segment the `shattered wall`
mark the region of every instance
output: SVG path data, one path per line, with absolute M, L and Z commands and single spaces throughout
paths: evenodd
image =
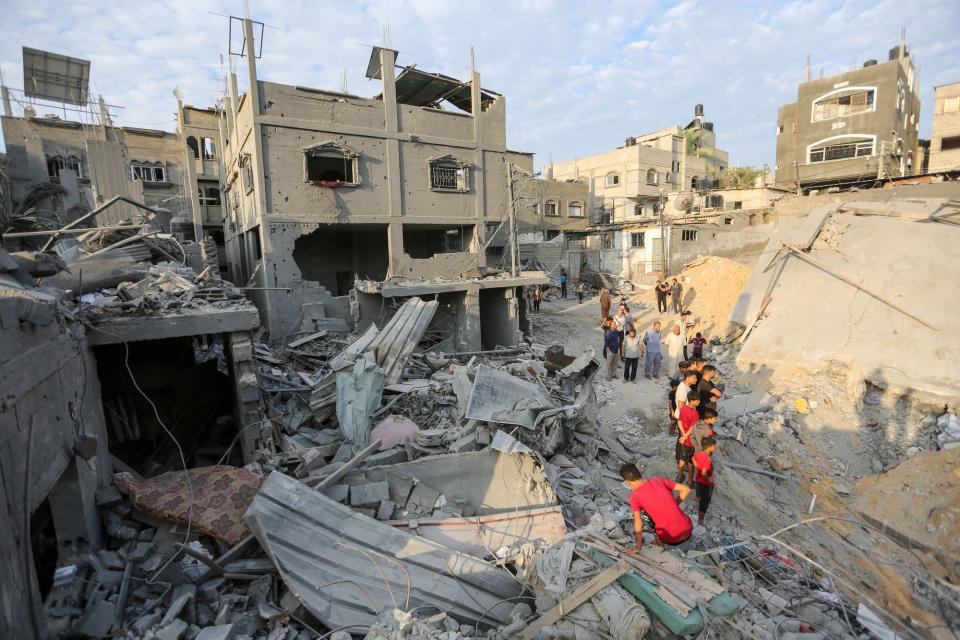
M 111 470 L 95 364 L 81 331 L 67 328 L 56 314 L 54 299 L 37 292 L 13 289 L 0 284 L 0 494 L 3 498 L 0 517 L 6 525 L 0 528 L 0 599 L 0 636 L 10 638 L 41 636 L 44 632 L 39 583 L 29 539 L 30 516 L 48 496 L 59 545 L 82 538 L 96 549 L 103 543 L 95 501 L 96 487 L 108 482 Z M 41 576 L 47 583 L 52 576 Z

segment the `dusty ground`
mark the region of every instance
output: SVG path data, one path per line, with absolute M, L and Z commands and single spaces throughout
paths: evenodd
M 939 597 L 945 588 L 942 580 L 958 580 L 950 569 L 956 562 L 909 549 L 863 519 L 851 494 L 859 479 L 896 467 L 905 458 L 903 451 L 925 437 L 918 427 L 922 409 L 901 398 L 883 398 L 867 406 L 861 401 L 870 390 L 850 385 L 841 372 L 737 370 L 735 349 L 723 346 L 712 353 L 730 395 L 760 389 L 780 397 L 772 411 L 758 412 L 717 429 L 721 437 L 718 458 L 718 487 L 705 527 L 694 534 L 700 549 L 728 544 L 733 536 L 748 537 L 794 558 L 800 558 L 816 579 L 827 579 L 858 601 L 894 612 L 930 637 L 952 637 L 941 622 L 957 613 Z M 599 420 L 616 428 L 621 440 L 647 473 L 674 477 L 673 441 L 666 429 L 667 380 L 608 381 L 601 372 L 595 382 L 601 403 Z M 570 355 L 593 347 L 599 355 L 602 349 L 598 302 L 594 299 L 580 305 L 574 300 L 545 300 L 540 313 L 532 315 L 533 341 L 543 344 L 562 344 Z M 906 507 L 937 490 L 955 493 L 957 479 L 945 470 L 940 479 L 921 489 L 879 475 L 867 492 L 886 507 L 877 517 L 881 521 L 901 513 L 915 514 Z M 660 319 L 666 331 L 679 319 L 675 313 L 658 314 L 652 292 L 641 292 L 630 301 L 638 329 Z M 788 462 L 783 473 L 796 479 L 787 481 L 723 467 L 726 462 L 768 470 L 773 456 Z M 960 519 L 960 506 L 950 498 L 938 503 L 937 522 L 953 532 Z M 721 299 L 710 309 L 712 319 L 724 313 Z M 797 410 L 797 399 L 807 402 L 803 412 Z

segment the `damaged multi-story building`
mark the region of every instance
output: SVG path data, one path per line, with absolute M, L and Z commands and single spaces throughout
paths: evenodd
M 365 75 L 381 82 L 381 92 L 371 99 L 340 92 L 269 82 L 258 77 L 251 23 L 245 21 L 247 92 L 238 96 L 236 76 L 231 75 L 225 134 L 223 187 L 227 208 L 225 242 L 235 281 L 257 287 L 251 294 L 271 335 L 280 336 L 299 329 L 309 318 L 328 317 L 364 326 L 380 319 L 385 300 L 416 295 L 438 298 L 446 313 L 438 313 L 438 331 L 450 337 L 439 348 L 470 350 L 516 344 L 523 321 L 515 297 L 520 286 L 547 282 L 542 276 L 523 276 L 511 265 L 511 275 L 487 275 L 487 238 L 517 213 L 514 183 L 521 173 L 532 173 L 532 155 L 508 151 L 506 137 L 506 97 L 481 87 L 478 71 L 467 82 L 396 63 L 397 51 L 374 46 Z M 580 204 L 571 217 L 584 217 L 584 203 Z
M 594 223 L 632 221 L 638 218 L 656 216 L 664 207 L 664 197 L 672 193 L 687 192 L 698 201 L 704 199 L 707 190 L 716 187 L 720 172 L 729 165 L 728 153 L 717 147 L 713 122 L 705 120 L 703 105 L 696 105 L 693 120 L 685 126 L 676 125 L 644 134 L 626 138 L 624 145 L 616 149 L 549 165 L 546 174 L 557 180 L 582 180 L 588 184 L 591 202 L 590 211 Z
M 811 80 L 809 63 L 805 82 L 798 85 L 796 102 L 780 106 L 777 120 L 776 185 L 782 188 L 807 191 L 814 189 L 870 185 L 880 179 L 913 175 L 916 169 L 920 109 L 919 76 L 903 39 L 889 51 L 888 60 L 881 63 L 874 59 L 867 60 L 860 69 Z
M 104 97 L 90 105 L 86 91 L 72 102 L 45 101 L 43 95 L 17 96 L 14 89 L 3 87 L 2 131 L 7 151 L 11 198 L 15 207 L 26 201 L 55 227 L 120 196 L 145 205 L 166 229 L 191 240 L 210 234 L 222 246 L 222 215 L 220 209 L 217 119 L 216 109 L 200 109 L 178 103 L 177 132 L 115 125 Z M 59 66 L 84 69 L 89 78 L 90 62 L 24 47 L 23 53 L 27 85 L 43 86 Z M 96 216 L 102 226 L 140 218 L 145 211 L 120 201 Z M 221 254 L 221 267 L 226 267 Z
M 929 171 L 934 173 L 941 172 L 955 172 L 960 171 L 960 82 L 956 82 L 935 87 L 935 100 L 929 154 Z

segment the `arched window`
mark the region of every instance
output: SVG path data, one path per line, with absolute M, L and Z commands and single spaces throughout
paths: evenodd
M 204 159 L 213 159 L 216 157 L 214 144 L 213 139 L 205 136 L 202 140 L 202 150 Z
M 657 185 L 659 181 L 659 176 L 655 169 L 652 168 L 647 171 L 646 178 L 646 185 Z
M 578 202 L 570 202 L 568 205 L 568 217 L 583 217 L 583 207 L 582 203 Z
M 544 212 L 546 216 L 559 216 L 558 210 L 557 203 L 554 201 L 547 201 L 544 208 Z
M 637 216 L 642 216 L 644 212 L 644 208 L 642 204 L 635 204 L 634 207 L 634 215 Z
M 186 144 L 192 153 L 194 158 L 200 158 L 200 154 L 199 147 L 197 139 L 193 136 L 188 136 L 186 140 Z
M 770 218 L 770 214 L 767 210 L 762 213 L 762 221 L 763 225 L 768 223 Z
M 615 172 L 611 172 L 606 175 L 605 184 L 608 187 L 618 186 L 620 183 L 620 175 Z
M 749 217 L 748 222 L 749 226 L 755 226 L 757 223 L 757 215 L 755 214 L 750 214 Z

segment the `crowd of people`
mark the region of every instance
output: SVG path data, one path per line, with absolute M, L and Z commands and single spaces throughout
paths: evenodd
M 623 365 L 623 383 L 636 383 L 641 361 L 644 378 L 653 381 L 660 380 L 662 373 L 668 385 L 666 429 L 675 440 L 674 453 L 676 464 L 676 478 L 646 477 L 635 464 L 623 464 L 619 474 L 631 491 L 629 500 L 633 515 L 636 544 L 628 552 L 638 552 L 642 548 L 644 530 L 649 529 L 658 545 L 678 545 L 689 539 L 693 531 L 693 522 L 680 505 L 692 494 L 697 502 L 698 524 L 703 524 L 715 490 L 714 454 L 718 448 L 714 428 L 718 418 L 718 404 L 723 394 L 722 385 L 716 384 L 717 369 L 704 357 L 708 340 L 698 328 L 698 320 L 689 309 L 682 308 L 683 284 L 676 278 L 656 281 L 654 288 L 659 314 L 676 313 L 677 319 L 664 333 L 662 321 L 656 320 L 646 329 L 638 327 L 626 298 L 620 299 L 613 314 L 614 290 L 602 289 L 598 297 L 603 335 L 603 356 L 608 380 L 619 380 L 619 365 Z M 526 295 L 530 312 L 539 312 L 544 292 L 540 286 L 528 287 Z M 560 276 L 561 296 L 566 300 L 568 280 L 565 270 Z M 580 303 L 588 289 L 581 280 L 575 289 Z
M 659 313 L 678 313 L 677 322 L 664 334 L 662 321 L 658 320 L 645 330 L 639 331 L 625 299 L 618 305 L 616 313 L 610 315 L 613 291 L 603 291 L 599 298 L 602 319 L 603 351 L 608 381 L 618 379 L 619 364 L 623 363 L 623 383 L 635 383 L 641 358 L 644 378 L 657 381 L 664 372 L 670 388 L 667 397 L 667 431 L 676 438 L 674 451 L 677 470 L 675 478 L 645 477 L 635 464 L 624 464 L 619 472 L 631 491 L 630 504 L 633 512 L 636 546 L 629 551 L 638 552 L 642 546 L 644 528 L 652 531 L 657 544 L 676 545 L 688 540 L 693 530 L 692 520 L 679 505 L 692 494 L 697 500 L 698 524 L 703 525 L 715 488 L 713 456 L 717 448 L 714 426 L 718 418 L 718 404 L 723 394 L 716 382 L 717 370 L 704 356 L 707 339 L 697 328 L 697 318 L 682 306 L 682 284 L 677 280 L 656 282 L 655 290 Z

